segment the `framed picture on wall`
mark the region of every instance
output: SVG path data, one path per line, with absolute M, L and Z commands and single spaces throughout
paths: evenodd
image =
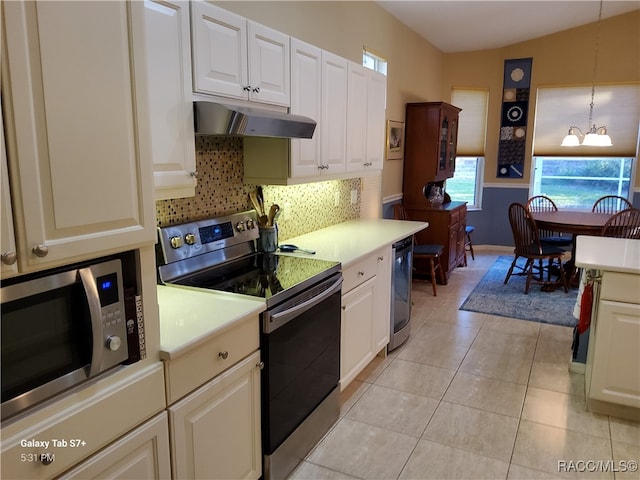
M 398 159 L 403 159 L 404 143 L 404 122 L 389 120 L 387 122 L 387 131 L 386 154 L 387 160 Z

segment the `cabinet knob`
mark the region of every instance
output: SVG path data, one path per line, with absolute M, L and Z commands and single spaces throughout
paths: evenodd
M 10 251 L 2 253 L 1 258 L 2 262 L 6 265 L 12 265 L 17 261 L 17 257 L 16 252 L 12 251 Z
M 257 88 L 253 88 L 252 91 L 255 93 L 259 93 L 260 91 L 260 87 L 255 87 Z
M 378 259 L 379 262 L 381 262 L 385 259 L 384 258 L 383 256 L 379 256 Z
M 248 92 L 251 91 L 251 86 L 247 86 L 243 87 L 243 90 Z
M 361 277 L 365 275 L 365 272 L 361 271 L 359 271 L 358 274 L 359 277 Z
M 194 178 L 197 178 L 198 174 L 198 172 L 196 171 L 193 171 L 189 172 L 189 175 Z
M 225 360 L 227 359 L 229 354 L 228 351 L 221 351 L 223 352 L 219 352 L 218 356 L 223 360 Z
M 256 366 L 258 368 L 261 370 L 263 370 L 265 365 L 263 361 L 261 361 L 257 363 Z
M 48 252 L 48 247 L 45 245 L 37 245 L 33 247 L 32 251 L 34 255 L 41 258 L 47 256 Z
M 55 454 L 49 453 L 50 452 L 47 452 L 40 454 L 40 462 L 45 466 L 49 465 L 53 463 L 55 459 Z

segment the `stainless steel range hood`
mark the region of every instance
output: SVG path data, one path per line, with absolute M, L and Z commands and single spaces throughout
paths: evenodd
M 195 130 L 197 135 L 236 135 L 289 138 L 312 138 L 316 125 L 315 121 L 307 117 L 246 107 L 233 106 L 207 101 L 194 101 L 194 110 Z

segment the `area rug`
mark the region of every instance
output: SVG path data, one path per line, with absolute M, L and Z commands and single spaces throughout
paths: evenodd
M 532 282 L 528 294 L 524 295 L 526 276 L 512 276 L 506 286 L 502 284 L 513 258 L 509 256 L 500 256 L 459 308 L 463 310 L 550 324 L 566 326 L 575 326 L 578 322 L 573 316 L 573 311 L 577 296 L 578 289 L 570 289 L 567 294 L 561 287 L 552 292 L 543 292 L 540 285 Z M 524 259 L 520 259 L 518 263 L 522 260 L 524 266 Z

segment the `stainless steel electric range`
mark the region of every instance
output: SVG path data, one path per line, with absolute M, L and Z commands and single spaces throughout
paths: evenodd
M 255 210 L 229 216 L 167 227 L 159 229 L 158 258 L 158 276 L 161 283 L 181 285 L 264 298 L 267 310 L 261 315 L 261 355 L 264 367 L 261 373 L 263 470 L 265 479 L 284 479 L 332 426 L 339 416 L 339 394 L 341 299 L 342 276 L 340 263 L 316 259 L 311 255 L 297 256 L 261 253 L 256 251 L 258 228 Z

